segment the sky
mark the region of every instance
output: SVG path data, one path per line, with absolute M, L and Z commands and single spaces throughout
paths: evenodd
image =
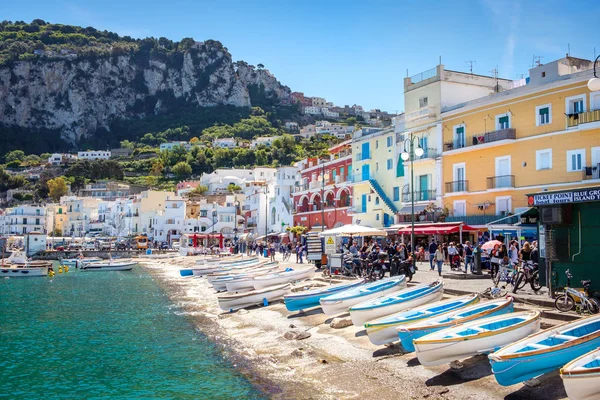
M 206 1 L 107 0 L 99 1 L 34 0 L 18 1 L 0 0 L 0 18 L 14 21 L 18 20 L 29 21 L 39 18 L 49 22 L 93 27 L 139 38 L 150 36 L 179 40 L 190 36 L 199 41 L 212 39 L 221 41 L 230 52 L 234 61 L 243 60 L 254 65 L 262 63 L 285 85 L 308 96 L 324 97 L 338 106 L 359 104 L 368 109 L 376 108 L 394 113 L 403 111 L 403 79 L 435 67 L 441 59 L 446 69 L 469 72 L 469 61 L 473 60 L 473 74 L 493 75 L 492 70 L 497 68 L 501 78 L 517 79 L 527 75 L 535 56 L 541 56 L 541 62 L 546 63 L 563 57 L 570 51 L 571 56 L 589 59 L 600 53 L 600 0 L 582 0 L 574 3 L 556 0 L 493 0 L 415 1 L 407 0 L 337 1 L 248 0 Z

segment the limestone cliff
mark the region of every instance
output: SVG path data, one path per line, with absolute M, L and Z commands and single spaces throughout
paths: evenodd
M 101 57 L 87 57 L 71 53 L 63 57 L 41 58 L 24 61 L 17 61 L 7 66 L 0 67 L 0 122 L 9 126 L 14 125 L 27 128 L 61 129 L 62 138 L 73 143 L 101 128 L 109 129 L 110 122 L 116 119 L 142 118 L 147 115 L 165 112 L 182 104 L 203 106 L 228 105 L 243 107 L 251 106 L 251 89 L 259 88 L 262 96 L 278 102 L 289 101 L 290 89 L 282 85 L 266 70 L 258 70 L 242 62 L 234 64 L 228 50 L 215 40 L 197 43 L 181 53 L 177 59 L 167 59 L 150 54 L 146 58 L 133 54 L 126 54 Z

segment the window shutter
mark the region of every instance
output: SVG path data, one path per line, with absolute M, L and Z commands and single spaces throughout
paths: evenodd
M 397 177 L 404 177 L 405 174 L 404 169 L 404 162 L 401 157 L 402 156 L 399 156 L 397 166 Z
M 547 115 L 549 114 L 549 110 L 546 106 L 546 108 L 542 108 L 539 110 L 539 114 L 542 115 Z
M 458 127 L 456 130 L 456 133 L 460 135 L 460 134 L 464 134 L 464 127 L 460 126 L 462 127 Z
M 504 123 L 508 124 L 508 116 L 504 116 L 499 118 L 499 122 L 500 124 L 504 124 Z

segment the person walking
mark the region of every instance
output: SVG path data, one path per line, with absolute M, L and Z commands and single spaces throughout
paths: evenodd
M 513 265 L 517 263 L 519 259 L 519 251 L 515 240 L 514 240 L 510 242 L 509 252 L 509 256 L 511 264 Z
M 458 251 L 456 247 L 455 246 L 454 242 L 450 242 L 448 249 L 448 257 L 450 265 L 451 270 L 455 269 L 456 267 L 456 259 L 458 256 Z
M 438 246 L 434 254 L 434 258 L 437 265 L 438 273 L 440 277 L 442 274 L 442 269 L 445 258 L 444 252 L 443 252 L 442 248 Z
M 435 254 L 438 248 L 438 244 L 436 242 L 433 238 L 428 248 L 430 265 L 430 270 L 434 271 L 435 266 L 434 262 Z
M 303 264 L 303 259 L 304 247 L 303 245 L 299 244 L 298 248 L 297 253 L 299 259 L 299 263 Z
M 465 273 L 470 270 L 471 273 L 474 273 L 474 260 L 473 249 L 469 241 L 466 241 L 464 246 L 465 258 Z

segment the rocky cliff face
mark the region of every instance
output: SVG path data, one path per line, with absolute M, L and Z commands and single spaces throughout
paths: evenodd
M 0 120 L 3 124 L 31 128 L 60 129 L 64 140 L 74 143 L 100 128 L 108 129 L 111 121 L 117 119 L 142 118 L 150 114 L 165 112 L 184 103 L 201 106 L 228 105 L 244 107 L 252 106 L 249 88 L 260 87 L 264 95 L 279 102 L 288 101 L 290 94 L 289 88 L 282 86 L 267 70 L 256 70 L 244 63 L 239 63 L 236 69 L 229 53 L 220 43 L 211 41 L 199 43 L 179 55 L 177 59 L 167 60 L 150 56 L 146 58 L 128 55 L 93 58 L 76 57 L 68 59 L 41 60 L 17 62 L 10 67 L 0 67 Z

